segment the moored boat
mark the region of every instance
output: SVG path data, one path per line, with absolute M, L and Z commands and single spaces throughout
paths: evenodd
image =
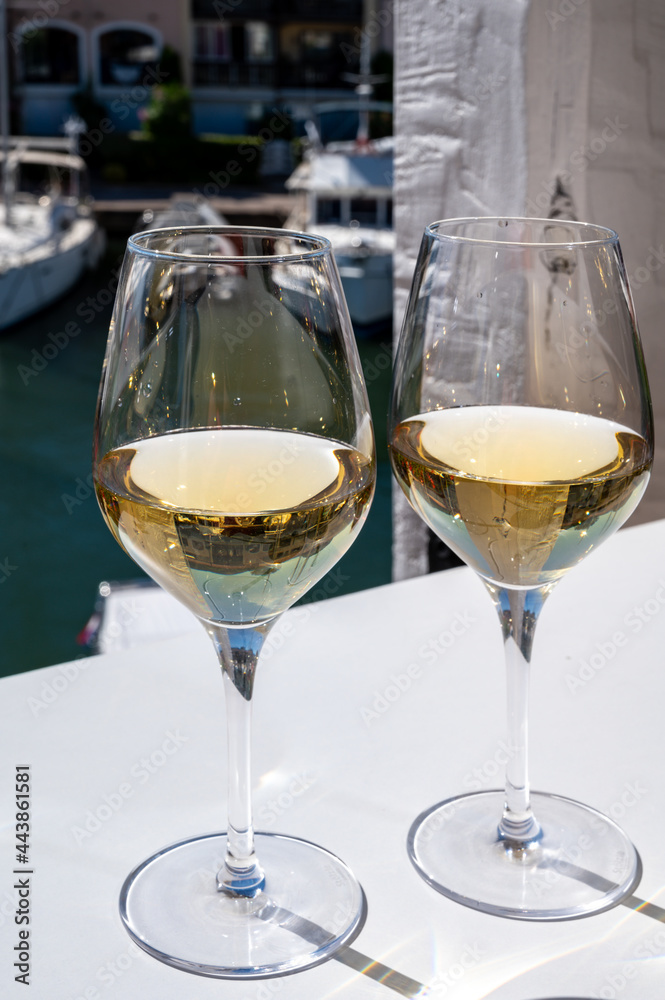
M 82 158 L 71 151 L 71 140 L 18 138 L 11 138 L 0 155 L 0 166 L 4 182 L 4 201 L 0 206 L 0 330 L 9 327 L 46 307 L 72 288 L 87 269 L 96 267 L 104 248 L 104 235 L 97 223 L 86 193 L 86 165 Z
M 310 142 L 303 160 L 286 182 L 286 188 L 297 195 L 296 207 L 284 227 L 323 235 L 331 241 L 352 320 L 357 330 L 371 330 L 389 323 L 393 309 L 393 290 L 392 271 L 395 240 L 392 213 L 393 138 L 389 137 L 373 140 L 356 140 L 331 143 L 324 146 L 316 142 L 316 133 L 310 128 Z
M 210 201 L 201 195 L 185 193 L 177 193 L 172 195 L 165 207 L 159 210 L 146 209 L 137 221 L 134 227 L 134 232 L 163 228 L 169 228 L 197 226 L 217 226 L 228 225 L 228 220 L 216 210 Z

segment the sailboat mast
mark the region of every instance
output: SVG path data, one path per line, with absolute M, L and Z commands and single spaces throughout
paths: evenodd
M 10 215 L 11 211 L 10 168 L 9 154 L 10 148 L 9 134 L 10 130 L 9 113 L 10 96 L 9 89 L 9 76 L 7 38 L 6 0 L 0 0 L 0 134 L 2 138 L 3 163 L 2 168 L 2 185 L 5 213 L 5 225 L 11 225 Z
M 369 103 L 373 90 L 370 74 L 370 39 L 365 29 L 361 37 L 360 65 L 359 82 L 356 88 L 359 98 L 359 120 L 358 139 L 360 143 L 367 143 L 369 139 Z

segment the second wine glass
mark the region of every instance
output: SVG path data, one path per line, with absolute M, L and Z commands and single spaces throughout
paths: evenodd
M 254 834 L 251 809 L 250 720 L 255 671 L 262 645 L 277 619 L 337 562 L 356 537 L 367 515 L 375 484 L 374 437 L 363 376 L 330 244 L 324 239 L 279 230 L 194 228 L 146 232 L 131 237 L 122 269 L 101 382 L 94 443 L 94 478 L 101 509 L 112 533 L 137 564 L 198 617 L 210 635 L 222 667 L 226 700 L 228 747 L 228 827 L 225 833 L 191 837 L 156 853 L 131 872 L 121 893 L 121 916 L 133 940 L 155 957 L 181 969 L 212 977 L 256 978 L 296 971 L 327 959 L 359 930 L 364 914 L 364 893 L 347 866 L 326 849 L 289 835 Z M 293 713 L 307 710 L 293 699 Z
M 442 893 L 477 909 L 523 919 L 560 919 L 590 914 L 614 905 L 634 889 L 641 872 L 638 854 L 619 826 L 596 810 L 558 795 L 530 792 L 527 759 L 528 674 L 536 621 L 545 600 L 561 577 L 620 527 L 634 510 L 647 485 L 653 454 L 652 416 L 644 363 L 617 235 L 605 228 L 569 221 L 484 218 L 447 220 L 426 227 L 396 359 L 390 423 L 391 458 L 395 475 L 411 505 L 435 533 L 479 574 L 498 612 L 506 655 L 510 757 L 504 789 L 454 797 L 427 810 L 413 823 L 408 842 L 409 856 L 422 876 Z

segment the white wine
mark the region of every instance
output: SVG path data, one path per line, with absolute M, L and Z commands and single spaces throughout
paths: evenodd
M 525 406 L 469 406 L 422 413 L 398 424 L 389 448 L 395 474 L 412 506 L 441 539 L 483 577 L 503 586 L 534 587 L 553 583 L 623 523 L 635 509 L 648 483 L 652 455 L 645 439 L 613 421 L 572 412 Z
M 375 478 L 374 461 L 345 444 L 314 435 L 273 429 L 229 426 L 173 432 L 144 439 L 109 452 L 98 465 L 94 478 L 101 509 L 116 539 L 147 573 L 202 618 L 231 626 L 264 621 L 285 610 L 336 563 L 352 541 L 364 521 L 373 494 Z

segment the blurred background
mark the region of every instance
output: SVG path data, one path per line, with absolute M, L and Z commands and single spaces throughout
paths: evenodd
M 91 481 L 91 437 L 98 386 L 118 272 L 128 235 L 137 229 L 178 222 L 284 226 L 296 220 L 300 228 L 331 228 L 338 238 L 338 264 L 350 281 L 347 291 L 376 426 L 380 470 L 376 499 L 361 536 L 338 566 L 304 600 L 315 600 L 389 582 L 391 574 L 391 489 L 385 431 L 392 351 L 392 6 L 388 3 L 337 0 L 324 6 L 310 0 L 193 0 L 33 3 L 5 0 L 3 191 L 0 261 L 0 446 L 4 473 L 0 501 L 5 528 L 0 554 L 0 670 L 6 675 L 88 655 L 95 640 L 93 615 L 101 582 L 135 580 L 142 573 L 115 543 L 100 514 Z M 376 271 L 364 291 L 366 263 Z
M 424 225 L 440 217 L 505 214 L 584 219 L 619 231 L 642 336 L 654 400 L 657 433 L 654 475 L 636 519 L 662 518 L 665 490 L 660 429 L 665 419 L 663 313 L 665 305 L 665 112 L 661 94 L 665 71 L 665 23 L 660 0 L 328 0 L 101 0 L 0 0 L 3 47 L 0 51 L 3 198 L 0 207 L 0 444 L 4 473 L 0 498 L 4 529 L 0 546 L 0 671 L 10 674 L 87 655 L 94 627 L 88 627 L 101 581 L 136 579 L 139 570 L 118 548 L 101 519 L 90 483 L 90 449 L 96 394 L 119 264 L 128 234 L 167 219 L 304 227 L 331 235 L 353 320 L 374 414 L 379 460 L 378 492 L 363 533 L 329 579 L 307 599 L 320 599 L 448 566 L 451 559 L 392 491 L 384 436 L 393 338 L 399 328 Z

